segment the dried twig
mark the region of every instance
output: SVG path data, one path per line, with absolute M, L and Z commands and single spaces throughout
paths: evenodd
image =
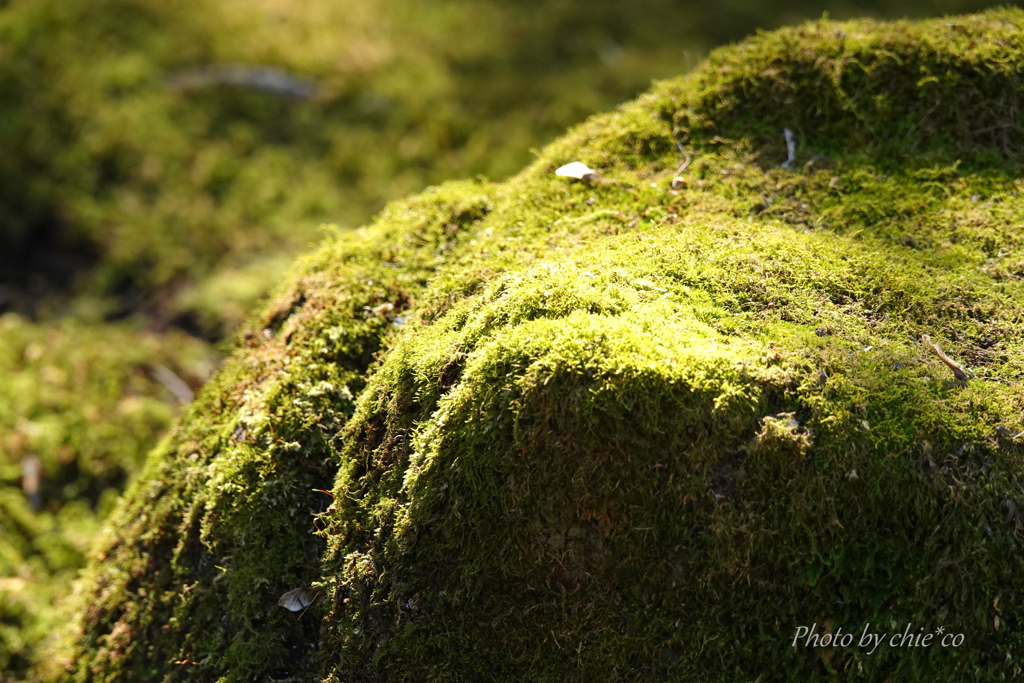
M 683 163 L 677 170 L 675 175 L 680 175 L 691 164 L 692 158 L 681 143 L 677 141 L 676 145 L 678 149 L 685 159 Z
M 181 91 L 188 91 L 213 86 L 240 86 L 294 100 L 307 100 L 312 98 L 316 91 L 316 84 L 275 67 L 241 64 L 226 64 L 205 66 L 173 73 L 167 81 L 170 88 Z
M 793 131 L 788 128 L 784 128 L 784 135 L 787 147 L 787 160 L 781 164 L 781 167 L 787 170 L 793 170 L 797 159 L 796 137 Z
M 21 459 L 22 481 L 22 488 L 32 508 L 37 511 L 41 509 L 42 505 L 42 496 L 40 490 L 40 484 L 42 476 L 42 468 L 39 459 L 34 455 L 26 455 Z
M 173 394 L 180 404 L 185 404 L 189 403 L 193 400 L 194 395 L 190 387 L 184 381 L 168 368 L 162 365 L 158 365 L 153 368 L 153 377 Z
M 671 183 L 672 190 L 678 190 L 685 186 L 686 181 L 681 175 L 690 164 L 692 160 L 691 156 L 680 142 L 676 141 L 676 146 L 680 152 L 684 157 L 684 162 L 679 166 Z
M 923 344 L 933 351 L 950 369 L 958 381 L 966 383 L 970 376 L 964 369 L 964 368 L 950 358 L 935 344 L 931 340 L 929 336 L 925 334 L 921 336 Z

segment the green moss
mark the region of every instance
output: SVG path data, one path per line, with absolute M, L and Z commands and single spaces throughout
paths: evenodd
M 208 339 L 232 334 L 301 250 L 322 239 L 321 222 L 358 226 L 390 200 L 450 176 L 509 175 L 531 159 L 531 149 L 589 113 L 644 89 L 652 76 L 678 72 L 683 46 L 701 50 L 694 35 L 672 34 L 662 52 L 647 53 L 655 20 L 624 27 L 616 2 L 602 8 L 498 7 L 459 0 L 425 8 L 405 0 L 363 3 L 356 9 L 322 1 L 161 3 L 150 0 L 0 1 L 0 312 L 15 309 L 33 321 L 0 328 L 0 525 L 15 547 L 0 564 L 1 616 L 0 677 L 22 675 L 34 643 L 51 628 L 53 609 L 109 506 L 178 411 L 177 402 L 153 375 L 163 365 L 198 387 L 209 373 L 191 366 L 210 349 L 176 331 L 181 328 Z M 231 84 L 181 87 L 196 69 L 233 63 L 276 67 L 317 86 L 313 98 L 298 101 Z M 26 512 L 26 527 L 7 521 L 21 518 L 20 460 L 29 453 L 42 458 L 45 510 Z M 592 68 L 612 26 L 619 60 L 611 68 Z M 59 559 L 42 561 L 41 543 L 63 548 Z M 669 1 L 649 4 L 664 16 L 682 13 Z M 130 325 L 101 323 L 140 314 Z M 579 34 L 580 17 L 586 17 L 588 36 Z
M 210 337 L 228 335 L 284 271 L 288 258 L 320 239 L 319 224 L 359 225 L 389 201 L 452 177 L 507 177 L 531 159 L 530 152 L 582 118 L 645 89 L 652 79 L 685 71 L 710 46 L 780 20 L 779 7 L 710 9 L 666 0 L 645 0 L 641 4 L 544 2 L 503 6 L 456 0 L 429 7 L 407 0 L 365 1 L 357 12 L 317 0 L 181 2 L 170 5 L 149 0 L 12 0 L 0 8 L 0 48 L 5 56 L 0 75 L 0 139 L 6 152 L 0 163 L 0 243 L 14 252 L 58 246 L 90 257 L 74 288 L 101 299 L 109 312 L 130 307 L 161 319 L 184 319 Z M 994 72 L 981 79 L 932 44 L 966 39 L 967 25 L 945 28 L 916 47 L 929 53 L 914 57 L 869 35 L 836 36 L 807 28 L 804 35 L 734 50 L 717 71 L 729 71 L 727 85 L 714 82 L 695 108 L 672 108 L 681 126 L 699 135 L 726 110 L 740 124 L 775 135 L 775 122 L 851 143 L 895 123 L 914 130 L 915 139 L 941 132 L 988 149 L 1013 145 L 1013 88 L 1001 88 L 999 80 L 1015 68 L 994 51 L 979 56 Z M 270 65 L 313 87 L 313 97 L 292 99 L 252 88 L 200 83 L 203 69 L 227 64 Z M 825 134 L 847 114 L 875 122 L 859 136 Z M 959 97 L 961 114 L 941 119 L 932 109 L 936 99 L 950 104 Z M 791 20 L 828 8 L 785 4 Z M 772 61 L 787 64 L 771 80 L 754 77 Z M 984 113 L 967 113 L 979 97 L 991 102 Z M 719 12 L 728 11 L 734 27 L 723 34 Z M 817 54 L 840 55 L 824 66 L 815 62 Z M 921 74 L 899 63 L 930 63 Z M 878 95 L 869 103 L 858 95 L 866 88 Z M 16 259 L 5 265 L 18 272 L 24 264 Z M 916 11 L 935 11 L 922 1 Z
M 24 671 L 34 645 L 50 631 L 59 615 L 53 608 L 85 561 L 85 554 L 98 534 L 100 522 L 110 510 L 131 473 L 138 469 L 152 445 L 176 417 L 176 398 L 159 379 L 166 372 L 200 385 L 213 371 L 213 357 L 206 345 L 179 334 L 156 335 L 127 324 L 100 326 L 68 321 L 58 324 L 34 324 L 12 313 L 0 317 L 0 538 L 0 671 Z M 40 473 L 35 507 L 22 491 L 22 467 L 26 461 L 38 461 Z
M 918 23 L 818 23 L 765 35 L 716 53 L 695 75 L 665 83 L 614 113 L 594 118 L 549 147 L 534 164 L 504 184 L 452 183 L 388 208 L 370 228 L 338 236 L 300 264 L 294 279 L 241 337 L 231 360 L 148 464 L 114 516 L 114 529 L 80 587 L 78 616 L 40 673 L 54 680 L 755 680 L 990 680 L 1015 674 L 1021 644 L 1021 527 L 1022 335 L 1024 297 L 1014 259 L 1024 201 L 1017 187 L 1021 166 L 1012 141 L 954 126 L 972 98 L 998 122 L 1010 112 L 996 93 L 1019 77 L 1019 11 L 1000 10 L 973 17 Z M 796 627 L 946 631 L 965 635 L 963 647 L 864 650 L 791 647 Z M 975 376 L 964 385 L 918 339 L 927 333 Z M 285 612 L 276 597 L 306 585 L 317 595 L 306 614 Z M 936 76 L 935 128 L 921 121 L 921 72 Z M 553 169 L 576 159 L 601 173 L 592 184 L 557 178 Z M 800 130 L 800 165 L 787 171 L 782 127 Z M 681 190 L 668 189 L 682 161 L 674 143 L 682 138 L 692 158 Z M 857 62 L 851 82 L 820 77 Z
M 690 32 L 669 34 L 663 27 L 683 12 L 668 1 L 652 0 L 649 10 L 659 17 L 626 23 L 616 2 L 598 8 L 506 7 L 456 0 L 429 7 L 405 0 L 366 2 L 357 11 L 311 0 L 254 4 L 237 0 L 165 4 L 151 0 L 55 1 L 15 0 L 0 7 L 0 46 L 6 59 L 0 73 L 0 139 L 6 152 L 0 163 L 0 243 L 17 252 L 55 243 L 93 258 L 73 286 L 101 300 L 109 312 L 130 307 L 162 320 L 184 319 L 208 337 L 230 335 L 282 274 L 293 257 L 319 239 L 322 222 L 357 227 L 392 200 L 454 176 L 507 177 L 531 159 L 530 151 L 589 114 L 645 89 L 652 78 L 681 71 L 683 49 L 704 50 L 704 40 Z M 256 89 L 215 83 L 203 87 L 195 74 L 227 64 L 274 67 L 313 87 L 312 97 L 291 99 Z M 615 49 L 615 63 L 597 69 L 598 50 Z
M 312 516 L 326 508 L 336 466 L 329 460 L 339 433 L 363 386 L 366 369 L 438 264 L 459 229 L 479 219 L 489 210 L 489 189 L 474 185 L 438 190 L 419 200 L 388 210 L 392 223 L 350 235 L 321 264 L 312 264 L 240 341 L 251 352 L 231 360 L 201 395 L 184 420 L 191 426 L 177 431 L 150 459 L 116 516 L 130 516 L 132 529 L 119 534 L 103 549 L 96 577 L 105 595 L 90 600 L 81 635 L 99 640 L 96 655 L 76 661 L 80 677 L 113 669 L 163 677 L 176 670 L 193 680 L 227 669 L 240 681 L 276 674 L 307 664 L 318 627 L 312 618 L 299 622 L 276 605 L 277 595 L 316 578 L 315 563 L 324 545 L 313 535 Z M 143 638 L 155 628 L 174 634 L 161 642 L 157 658 Z M 60 667 L 60 660 L 47 657 L 47 667 Z M 302 358 L 291 356 L 290 348 L 303 348 Z M 110 631 L 100 625 L 112 620 L 118 624 Z M 177 586 L 193 586 L 179 595 Z M 397 244 L 388 237 L 408 238 Z

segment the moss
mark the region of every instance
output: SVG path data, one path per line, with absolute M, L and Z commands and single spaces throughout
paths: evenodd
M 326 220 L 347 227 L 361 224 L 385 203 L 447 178 L 480 174 L 503 179 L 531 160 L 530 151 L 586 116 L 642 91 L 654 79 L 687 70 L 708 47 L 781 20 L 780 6 L 716 8 L 659 0 L 631 4 L 592 2 L 585 7 L 552 1 L 503 7 L 466 0 L 449 0 L 434 8 L 403 0 L 368 1 L 357 12 L 314 0 L 254 4 L 237 0 L 202 2 L 12 0 L 0 8 L 0 48 L 5 56 L 0 78 L 4 159 L 0 161 L 0 235 L 6 255 L 28 253 L 29 259 L 0 255 L 4 269 L 19 281 L 45 270 L 53 286 L 97 296 L 112 313 L 126 308 L 191 326 L 208 337 L 228 336 L 284 270 L 289 258 L 320 238 L 317 227 Z M 835 107 L 883 106 L 857 100 L 858 88 L 885 84 L 897 67 L 878 63 L 873 38 L 850 36 L 847 61 L 832 60 L 835 73 L 817 72 L 812 54 L 836 54 L 845 39 L 822 35 L 789 40 L 805 54 L 782 44 L 755 48 L 765 64 L 784 54 L 791 70 L 778 74 L 773 92 L 759 93 L 771 116 L 752 110 L 741 115 L 763 130 L 785 110 L 789 126 L 819 125 L 811 114 L 839 121 Z M 219 83 L 204 70 L 227 64 L 274 66 L 299 85 L 299 97 Z M 919 85 L 910 105 L 920 136 L 948 123 L 928 114 L 935 99 L 969 95 L 942 91 L 930 73 L 910 74 Z M 1015 136 L 997 110 L 1012 111 L 1012 89 L 989 90 L 992 111 L 968 131 L 963 114 L 955 121 L 958 135 Z M 752 63 L 735 71 L 731 88 L 719 88 L 692 114 L 694 131 L 747 87 L 743 75 L 760 66 Z M 830 78 L 835 82 L 825 104 L 804 109 L 797 88 Z M 54 246 L 81 258 L 79 277 L 69 278 L 46 257 Z M 785 3 L 789 21 L 831 8 Z M 964 39 L 955 26 L 929 40 Z M 927 0 L 898 11 L 936 12 Z M 867 1 L 858 11 L 893 11 Z M 724 32 L 720 15 L 727 12 L 734 25 Z M 958 66 L 936 61 L 936 73 Z M 965 0 L 961 9 L 984 4 Z
M 81 677 L 115 669 L 162 677 L 177 672 L 191 680 L 203 680 L 226 668 L 241 681 L 282 673 L 308 662 L 317 629 L 314 619 L 299 622 L 276 605 L 277 595 L 317 577 L 310 570 L 322 550 L 310 517 L 327 507 L 335 469 L 330 459 L 337 436 L 363 385 L 365 371 L 441 259 L 447 244 L 489 209 L 489 190 L 439 189 L 423 199 L 390 209 L 391 223 L 347 237 L 322 264 L 313 264 L 239 340 L 249 353 L 231 360 L 188 412 L 185 423 L 151 458 L 115 516 L 130 516 L 132 528 L 120 531 L 102 551 L 94 578 L 104 594 L 89 600 L 80 634 L 97 642 L 96 656 L 74 660 Z M 145 644 L 146 633 L 174 633 L 159 645 L 160 654 Z M 409 239 L 405 245 L 386 239 L 397 234 Z M 60 659 L 46 658 L 49 666 L 60 666 Z M 177 586 L 192 586 L 179 596 Z M 290 352 L 302 347 L 301 358 Z
M 62 249 L 86 257 L 81 274 L 63 286 L 99 298 L 111 313 L 127 307 L 159 319 L 187 323 L 206 336 L 221 337 L 234 331 L 295 255 L 320 239 L 319 225 L 328 221 L 347 227 L 360 225 L 390 201 L 452 176 L 508 176 L 529 161 L 530 151 L 587 115 L 644 89 L 654 76 L 677 73 L 683 48 L 704 49 L 702 39 L 691 33 L 669 35 L 663 27 L 681 11 L 663 0 L 647 3 L 662 22 L 645 19 L 626 29 L 616 2 L 598 8 L 498 7 L 458 0 L 430 8 L 404 0 L 366 3 L 357 11 L 308 0 L 253 4 L 237 1 L 161 3 L 150 0 L 43 2 L 16 0 L 0 7 L 0 41 L 5 57 L 0 76 L 3 144 L 0 239 L 11 253 L 42 251 L 57 241 Z M 203 83 L 201 75 L 226 63 L 274 67 L 312 90 L 312 96 L 294 98 L 229 84 Z M 615 46 L 616 64 L 597 70 L 593 66 L 604 43 Z M 25 259 L 3 259 L 4 270 L 25 276 Z M 644 48 L 662 40 L 662 51 L 649 56 Z M 583 23 L 589 35 L 563 36 Z M 46 258 L 37 258 L 32 271 L 46 270 Z
M 322 238 L 321 221 L 356 226 L 390 200 L 452 175 L 508 175 L 532 157 L 529 150 L 589 113 L 645 88 L 652 75 L 675 73 L 683 45 L 701 49 L 693 33 L 669 35 L 666 49 L 649 57 L 644 50 L 668 25 L 646 20 L 625 30 L 617 3 L 547 12 L 552 6 L 500 8 L 458 0 L 430 8 L 399 0 L 349 7 L 309 0 L 263 3 L 224 0 L 168 4 L 146 0 L 0 1 L 0 313 L 14 309 L 25 317 L 0 328 L 0 525 L 11 540 L 1 564 L 0 676 L 22 676 L 35 642 L 50 629 L 58 602 L 112 502 L 178 412 L 178 402 L 156 378 L 162 365 L 197 387 L 210 374 L 200 366 L 214 362 L 214 351 L 179 330 L 210 340 L 232 334 L 301 250 Z M 228 84 L 186 87 L 189 75 L 226 64 L 271 65 L 316 88 L 313 98 L 293 98 Z M 43 460 L 44 510 L 23 510 L 19 461 L 31 453 Z M 617 65 L 594 70 L 608 27 L 615 27 Z M 669 2 L 654 0 L 648 7 L 663 16 L 681 13 Z M 577 31 L 583 16 L 589 29 L 585 39 Z
M 106 326 L 69 321 L 47 325 L 32 323 L 14 313 L 0 316 L 0 489 L 0 661 L 0 671 L 24 671 L 34 645 L 51 629 L 59 615 L 53 608 L 85 561 L 85 554 L 129 476 L 138 469 L 155 440 L 174 420 L 178 398 L 158 379 L 167 373 L 198 386 L 213 372 L 213 357 L 206 345 L 180 334 L 154 335 L 127 323 Z M 26 462 L 38 462 L 40 473 L 35 502 L 22 492 L 22 471 Z
M 635 102 L 578 126 L 507 183 L 452 183 L 388 208 L 370 228 L 338 236 L 299 265 L 294 279 L 239 339 L 235 353 L 119 505 L 112 532 L 80 586 L 75 626 L 64 634 L 40 675 L 62 680 L 793 680 L 985 680 L 1015 675 L 1021 639 L 1021 395 L 1022 293 L 1014 260 L 1022 208 L 1016 142 L 954 126 L 973 93 L 996 122 L 1009 115 L 996 92 L 1019 77 L 1019 10 L 998 10 L 973 17 L 918 23 L 816 23 L 767 35 L 718 52 L 693 76 L 663 83 Z M 819 632 L 946 630 L 966 637 L 961 648 L 792 648 L 796 628 L 816 623 Z M 926 333 L 975 375 L 964 385 L 918 340 Z M 903 126 L 920 120 L 922 71 L 936 78 L 935 125 Z M 317 596 L 304 615 L 276 606 L 278 595 L 305 585 Z M 854 71 L 855 104 L 837 98 L 847 82 L 818 77 L 875 59 L 878 65 Z M 567 181 L 552 171 L 575 159 L 600 171 L 594 183 Z M 800 130 L 799 166 L 786 170 L 782 127 Z M 668 189 L 682 160 L 674 144 L 682 138 L 692 157 L 682 190 Z
M 79 566 L 89 533 L 139 462 L 177 411 L 176 402 L 151 373 L 163 364 L 197 385 L 207 373 L 187 370 L 202 346 L 174 332 L 138 343 L 137 330 L 183 330 L 209 340 L 231 334 L 301 249 L 322 238 L 318 225 L 326 218 L 343 226 L 359 224 L 388 200 L 448 177 L 481 173 L 503 178 L 531 159 L 530 150 L 568 125 L 647 86 L 650 77 L 680 72 L 712 41 L 729 40 L 778 17 L 769 4 L 723 32 L 715 10 L 660 0 L 634 4 L 545 2 L 504 7 L 456 0 L 429 7 L 397 0 L 342 8 L 313 0 L 259 3 L 235 1 L 160 3 L 149 0 L 13 0 L 0 7 L 0 306 L 26 315 L 36 343 L 53 347 L 44 362 L 19 366 L 28 341 L 13 332 L 0 338 L 0 395 L 10 409 L 0 420 L 0 444 L 6 444 L 3 486 L 16 500 L 25 427 L 46 423 L 40 449 L 50 507 L 18 535 L 31 548 L 33 533 L 65 538 L 67 567 Z M 221 83 L 195 88 L 197 70 L 236 63 L 274 65 L 316 90 L 307 100 Z M 38 569 L 36 551 L 15 555 L 3 569 L 4 579 L 31 575 L 32 605 L 50 605 L 62 590 L 43 585 L 64 571 Z M 37 635 L 4 639 L 17 676 L 26 662 L 27 643 L 48 630 L 50 615 L 4 603 L 16 623 Z M 661 135 L 623 140 L 642 165 L 643 155 L 672 148 Z M 47 378 L 67 374 L 62 355 L 75 357 L 75 381 L 59 392 Z M 72 511 L 90 509 L 77 531 L 57 506 L 76 501 Z M 112 392 L 116 384 L 129 394 L 123 405 Z M 1015 263 L 992 263 L 992 268 L 1014 271 Z M 130 325 L 100 323 L 129 318 Z M 133 347 L 122 359 L 114 349 Z

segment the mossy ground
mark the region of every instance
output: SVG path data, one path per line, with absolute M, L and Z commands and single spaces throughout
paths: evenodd
M 772 33 L 715 53 L 701 69 L 573 130 L 518 176 L 500 185 L 480 181 L 447 184 L 387 208 L 370 228 L 339 235 L 301 263 L 293 280 L 239 339 L 236 351 L 119 504 L 111 533 L 80 585 L 75 625 L 55 641 L 38 675 L 54 680 L 532 680 L 820 680 L 981 681 L 1018 676 L 1021 635 L 1021 456 L 1024 293 L 1016 256 L 1023 203 L 1017 94 L 1024 66 L 1024 12 L 1003 10 L 923 23 L 821 22 Z M 821 629 L 944 629 L 966 636 L 962 647 L 864 650 L 791 647 L 795 628 L 816 622 Z M 926 333 L 975 375 L 964 386 L 918 340 Z M 304 615 L 277 607 L 278 595 L 305 585 L 317 595 Z M 554 168 L 576 159 L 600 171 L 593 184 L 554 177 Z M 668 189 L 681 159 L 677 141 L 693 156 L 682 190 Z M 799 136 L 797 164 L 785 170 L 784 126 Z
M 177 398 L 158 378 L 167 372 L 198 387 L 213 373 L 214 359 L 206 345 L 181 333 L 156 335 L 124 323 L 101 329 L 70 321 L 49 325 L 34 324 L 13 312 L 0 316 L 0 510 L 0 672 L 24 671 L 34 644 L 52 629 L 60 614 L 52 607 L 67 593 L 77 570 L 85 565 L 85 554 L 98 535 L 100 520 L 107 514 L 130 475 L 138 470 L 151 446 L 175 419 Z M 22 491 L 22 463 L 29 459 L 38 461 L 41 472 L 37 508 Z

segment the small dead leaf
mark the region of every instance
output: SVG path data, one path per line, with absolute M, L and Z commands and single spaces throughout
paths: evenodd
M 850 481 L 854 481 L 859 479 L 856 469 L 852 469 L 847 476 Z
M 309 588 L 301 587 L 289 591 L 282 595 L 278 601 L 278 605 L 294 612 L 304 609 L 312 603 L 314 596 L 313 592 Z

